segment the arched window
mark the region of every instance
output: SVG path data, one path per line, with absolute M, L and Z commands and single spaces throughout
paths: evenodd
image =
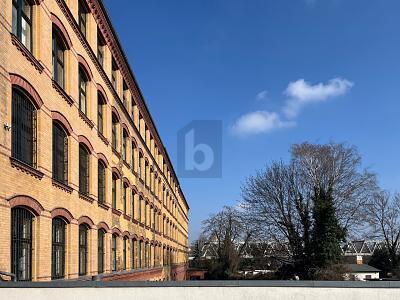
M 12 12 L 12 32 L 15 35 L 30 52 L 32 48 L 32 9 L 30 1 L 22 0 L 12 0 L 13 7 Z
M 105 232 L 103 229 L 99 229 L 98 232 L 98 273 L 100 274 L 104 272 L 104 266 L 105 248 Z
M 35 106 L 32 103 L 20 90 L 13 88 L 12 95 L 12 157 L 31 166 L 36 167 L 36 133 L 37 115 Z
M 123 211 L 125 215 L 127 212 L 127 199 L 128 185 L 126 184 L 124 184 L 123 189 Z
M 128 238 L 126 237 L 124 237 L 123 242 L 123 269 L 126 270 L 127 268 L 127 242 Z
M 16 276 L 17 281 L 28 281 L 32 280 L 32 226 L 33 216 L 31 212 L 21 207 L 17 207 L 12 209 L 11 232 L 12 232 L 11 241 L 11 247 L 12 255 L 11 259 L 12 263 L 12 271 Z
M 137 248 L 136 250 L 137 245 L 137 241 L 134 239 L 132 239 L 131 242 L 131 269 L 135 269 L 137 265 L 137 258 L 134 256 L 137 255 Z
M 102 67 L 104 66 L 104 49 L 106 44 L 104 40 L 104 39 L 101 34 L 100 28 L 97 28 L 98 35 L 97 36 L 97 57 L 99 62 Z
M 118 178 L 116 174 L 113 174 L 112 177 L 112 208 L 115 209 L 117 208 L 117 182 Z
M 86 115 L 87 115 L 87 86 L 88 78 L 86 74 L 82 69 L 80 66 L 79 71 L 79 107 L 80 111 Z
M 143 253 L 143 242 L 141 241 L 139 241 L 138 257 L 138 266 L 139 268 L 143 268 L 143 259 L 142 261 Z
M 125 162 L 127 159 L 127 146 L 128 134 L 126 130 L 124 128 L 123 132 L 122 143 L 122 157 Z
M 106 191 L 105 193 L 106 183 L 106 168 L 104 163 L 100 160 L 98 160 L 98 202 L 103 204 L 105 203 L 105 199 Z
M 82 0 L 79 0 L 78 3 L 78 13 L 79 27 L 82 34 L 86 37 L 87 33 L 87 15 L 88 11 L 87 7 L 83 4 Z
M 149 164 L 147 160 L 145 160 L 145 184 L 147 188 L 149 185 Z
M 80 276 L 88 274 L 87 273 L 87 263 L 88 243 L 88 228 L 85 224 L 81 224 L 80 226 L 79 224 L 79 274 Z
M 117 87 L 117 74 L 118 68 L 116 63 L 114 59 L 112 59 L 112 70 L 111 81 L 113 86 L 116 92 L 118 90 Z
M 117 269 L 117 237 L 114 233 L 114 235 L 112 235 L 111 250 L 111 257 L 112 271 L 116 271 Z
M 53 75 L 53 79 L 60 87 L 64 88 L 64 55 L 65 47 L 59 34 L 56 29 L 53 28 L 52 37 L 52 55 Z
M 117 130 L 118 120 L 117 116 L 113 113 L 112 114 L 112 147 L 115 149 L 117 149 Z
M 142 175 L 143 176 L 142 168 L 143 166 L 143 158 L 144 160 L 142 152 L 139 152 L 139 163 L 138 174 L 140 179 L 143 179 Z
M 136 153 L 136 145 L 133 141 L 132 143 L 131 158 L 131 165 L 132 171 L 136 172 L 136 164 L 135 166 L 136 162 L 134 161 L 136 161 L 135 157 Z
M 67 134 L 60 124 L 56 122 L 53 122 L 53 160 L 52 164 L 53 170 L 53 178 L 56 180 L 65 184 L 68 184 L 68 138 Z
M 139 217 L 139 221 L 141 224 L 142 220 L 142 213 L 143 209 L 142 211 L 143 199 L 141 195 L 139 198 L 139 208 L 138 206 L 139 210 L 139 215 L 138 213 Z
M 104 131 L 104 109 L 105 101 L 103 97 L 99 92 L 98 94 L 98 103 L 97 108 L 98 126 L 98 130 L 102 135 Z
M 52 221 L 52 279 L 57 279 L 64 278 L 65 270 L 65 240 L 66 225 L 64 220 L 60 218 L 54 218 Z
M 131 211 L 132 221 L 135 217 L 135 203 L 136 193 L 133 189 L 132 191 L 131 198 Z
M 86 147 L 82 144 L 80 144 L 79 147 L 79 191 L 81 194 L 88 195 L 89 193 L 89 158 L 90 156 L 88 151 Z

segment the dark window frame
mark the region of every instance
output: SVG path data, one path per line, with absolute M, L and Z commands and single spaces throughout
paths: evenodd
M 106 166 L 102 160 L 98 160 L 98 202 L 104 204 L 105 204 L 106 196 Z
M 14 16 L 13 15 L 12 26 L 12 31 L 13 33 L 24 46 L 31 52 L 32 52 L 33 42 L 33 35 L 32 31 L 33 27 L 32 17 L 33 13 L 32 14 L 33 7 L 32 3 L 30 1 L 18 0 L 13 0 L 12 3 L 13 8 L 13 13 L 15 8 L 16 14 L 16 20 L 14 20 Z M 29 25 L 30 30 L 29 31 L 29 43 L 25 44 L 22 39 L 22 21 L 25 21 L 27 25 Z M 29 16 L 25 13 L 23 8 L 25 3 L 30 7 L 29 12 Z
M 118 176 L 114 173 L 112 176 L 112 207 L 113 209 L 117 209 L 117 186 Z
M 65 53 L 66 49 L 61 37 L 61 33 L 53 26 L 52 35 L 52 62 L 53 72 L 52 77 L 55 82 L 62 88 L 64 88 L 65 80 Z M 61 75 L 61 78 L 59 78 L 59 71 Z M 60 53 L 63 55 L 58 55 Z M 61 68 L 61 73 L 60 71 Z
M 52 279 L 60 279 L 64 278 L 65 274 L 65 260 L 66 238 L 66 223 L 61 217 L 57 217 L 52 219 L 52 275 Z M 59 255 L 61 255 L 61 260 L 58 260 Z
M 79 68 L 79 72 L 78 76 L 79 80 L 78 86 L 79 94 L 79 110 L 86 115 L 87 115 L 87 103 L 88 105 L 87 96 L 87 92 L 88 78 L 84 70 L 80 67 Z M 84 103 L 84 108 L 83 106 Z
M 79 146 L 79 191 L 80 193 L 85 195 L 89 195 L 90 171 L 90 152 L 89 152 L 84 144 L 80 143 Z
M 83 276 L 87 274 L 88 256 L 88 226 L 84 224 L 80 224 L 82 225 L 79 225 L 79 238 L 78 245 L 79 243 L 78 264 L 79 276 Z M 83 258 L 83 262 L 82 264 L 82 260 Z
M 104 109 L 105 101 L 100 93 L 98 93 L 97 113 L 97 120 L 98 130 L 102 135 L 104 132 Z
M 86 6 L 82 3 L 82 0 L 79 0 L 78 3 L 78 18 L 79 28 L 82 34 L 86 37 L 87 37 L 87 18 L 88 10 Z
M 11 146 L 12 157 L 32 167 L 36 168 L 37 150 L 37 109 L 25 92 L 17 88 L 13 87 L 12 92 L 12 148 Z
M 111 244 L 111 267 L 112 271 L 116 271 L 117 269 L 117 235 L 115 234 L 112 235 Z
M 98 272 L 99 274 L 104 273 L 105 251 L 105 232 L 103 229 L 99 229 L 98 232 Z
M 68 185 L 68 141 L 68 135 L 62 125 L 57 122 L 53 122 L 52 135 L 52 142 L 53 146 L 52 151 L 52 175 L 54 179 L 64 184 Z
M 32 235 L 34 215 L 30 211 L 23 207 L 16 207 L 11 210 L 11 272 L 15 274 L 17 281 L 32 281 L 32 245 L 33 233 Z

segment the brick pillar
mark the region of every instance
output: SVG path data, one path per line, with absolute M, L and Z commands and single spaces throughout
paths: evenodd
M 69 263 L 67 265 L 66 274 L 68 274 L 67 278 L 77 278 L 79 275 L 79 255 L 78 251 L 79 247 L 79 230 L 78 221 L 73 219 L 67 228 L 67 253 L 68 259 L 67 259 Z
M 52 225 L 52 221 L 51 216 L 49 212 L 42 212 L 41 216 L 35 218 L 34 225 L 34 233 L 35 247 L 33 257 L 33 279 L 36 279 L 38 281 L 47 281 L 51 280 L 51 263 Z
M 0 269 L 7 272 L 11 272 L 11 230 L 10 232 L 11 224 L 11 209 L 5 206 L 0 208 L 0 234 L 3 238 L 0 244 Z M 7 205 L 7 200 L 0 200 L 0 203 Z
M 89 231 L 88 241 L 89 245 L 88 250 L 88 275 L 89 275 L 93 276 L 98 274 L 98 246 L 97 248 L 98 242 L 98 235 L 97 228 L 96 226 L 92 226 Z

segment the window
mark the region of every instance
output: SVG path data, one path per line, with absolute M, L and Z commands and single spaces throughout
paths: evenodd
M 124 131 L 123 129 L 122 149 L 122 157 L 124 161 L 126 161 L 127 155 L 127 143 L 128 135 L 125 129 Z
M 127 192 L 128 186 L 126 185 L 124 185 L 123 192 L 123 209 L 125 215 L 127 212 Z
M 27 0 L 12 0 L 13 7 L 12 12 L 12 31 L 13 33 L 30 52 L 32 48 L 32 8 L 30 2 Z
M 105 101 L 100 93 L 98 93 L 98 103 L 97 108 L 98 126 L 98 130 L 102 135 L 104 131 L 104 120 L 103 115 L 104 117 L 104 107 Z
M 114 174 L 113 173 L 112 180 L 112 208 L 115 209 L 116 209 L 117 197 L 117 179 L 118 179 L 116 175 Z
M 82 69 L 83 68 L 79 68 L 79 107 L 80 111 L 87 115 L 87 85 L 88 79 L 85 73 Z
M 105 194 L 106 180 L 106 168 L 104 163 L 100 160 L 98 162 L 98 202 L 104 204 L 105 202 L 105 198 L 106 192 Z
M 79 27 L 82 34 L 86 37 L 87 33 L 87 10 L 82 1 L 78 1 L 78 15 Z
M 117 74 L 118 68 L 115 61 L 113 59 L 112 61 L 112 70 L 111 81 L 113 86 L 116 91 L 117 91 Z
M 127 268 L 127 239 L 128 238 L 124 237 L 123 242 L 123 269 L 126 270 Z
M 87 259 L 88 245 L 87 241 L 88 229 L 86 225 L 82 224 L 80 225 L 79 226 L 79 274 L 80 276 L 88 274 L 87 273 Z
M 65 262 L 65 240 L 66 225 L 64 220 L 60 218 L 54 218 L 52 221 L 52 279 L 57 279 L 64 278 Z
M 142 250 L 143 252 L 142 248 L 143 248 L 142 246 L 143 242 L 141 241 L 139 241 L 138 257 L 138 267 L 141 268 L 143 267 L 142 262 L 142 253 L 143 255 Z
M 143 171 L 142 173 L 143 159 L 143 155 L 140 151 L 139 153 L 139 163 L 138 174 L 140 179 L 142 179 Z
M 145 162 L 145 184 L 148 188 L 149 180 L 148 182 L 149 178 L 148 174 L 149 172 L 149 164 L 147 160 Z
M 128 87 L 125 82 L 124 80 L 123 83 L 123 104 L 128 111 Z
M 53 28 L 52 43 L 52 55 L 53 75 L 53 79 L 60 87 L 64 88 L 64 54 L 65 48 L 63 44 L 60 36 L 57 31 Z
M 12 157 L 13 157 L 31 166 L 36 167 L 36 110 L 34 106 L 22 92 L 16 89 L 13 89 L 12 94 Z
M 112 147 L 115 149 L 117 149 L 117 129 L 118 119 L 117 117 L 113 112 L 112 117 Z
M 116 271 L 117 269 L 117 237 L 118 236 L 114 235 L 112 237 L 111 253 L 111 257 L 112 271 Z
M 133 141 L 132 143 L 131 158 L 131 165 L 132 171 L 135 171 L 136 168 L 135 163 L 136 146 L 136 145 Z
M 19 281 L 30 281 L 32 278 L 32 229 L 33 215 L 27 210 L 21 207 L 17 207 L 12 209 L 12 221 L 11 219 L 12 233 L 11 247 L 12 255 L 11 259 L 12 261 L 12 273 L 16 274 L 16 279 Z
M 98 273 L 100 274 L 104 272 L 104 259 L 105 253 L 104 244 L 105 236 L 105 232 L 103 229 L 99 229 L 101 230 L 98 230 Z
M 131 241 L 131 269 L 137 268 L 136 267 L 136 263 L 137 265 L 136 261 L 135 254 L 137 254 L 137 250 L 135 249 L 137 246 L 137 241 L 133 239 Z
M 53 178 L 56 180 L 65 184 L 68 184 L 68 137 L 64 129 L 57 122 L 53 122 L 53 163 L 52 161 L 53 167 Z
M 81 194 L 88 195 L 89 193 L 89 153 L 85 146 L 81 143 L 79 146 L 79 191 Z
M 131 206 L 131 214 L 133 220 L 135 217 L 135 203 L 136 193 L 133 189 L 132 191 Z
M 141 195 L 139 198 L 139 215 L 138 213 L 139 217 L 139 222 L 142 222 L 142 207 L 143 199 Z
M 98 27 L 97 32 L 98 32 L 97 39 L 97 57 L 99 62 L 102 67 L 104 67 L 104 57 L 105 43 L 104 39 L 101 35 L 100 33 L 100 29 Z

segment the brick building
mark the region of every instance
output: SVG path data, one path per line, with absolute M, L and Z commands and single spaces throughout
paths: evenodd
M 101 0 L 0 0 L 0 167 L 2 179 L 0 183 L 0 271 L 16 273 L 18 280 L 45 281 L 55 279 L 89 278 L 96 275 L 102 280 L 184 280 L 187 258 L 188 236 L 188 206 L 168 156 Z

